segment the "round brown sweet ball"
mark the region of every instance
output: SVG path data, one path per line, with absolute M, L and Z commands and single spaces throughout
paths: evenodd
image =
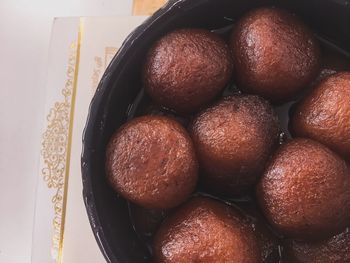
M 238 22 L 231 35 L 231 45 L 237 82 L 239 87 L 246 92 L 260 95 L 274 102 L 280 102 L 290 100 L 300 91 L 308 86 L 316 76 L 319 70 L 320 64 L 320 51 L 319 46 L 311 31 L 294 15 L 278 8 L 260 8 L 249 12 L 242 18 Z
M 287 240 L 284 249 L 285 247 L 286 258 L 288 263 L 346 263 L 350 262 L 350 233 L 349 229 L 347 229 L 339 234 L 328 239 L 320 241 L 314 242 L 297 241 L 293 240 Z
M 244 217 L 239 210 L 209 198 L 197 197 L 182 206 L 172 215 L 164 221 L 155 235 L 153 249 L 155 263 L 201 262 L 202 263 L 223 262 L 242 263 L 252 263 L 261 262 L 260 248 L 256 237 L 254 233 Z
M 270 104 L 260 97 L 251 95 L 236 95 L 224 98 L 216 104 L 199 113 L 194 119 L 190 127 L 190 134 L 195 146 L 201 170 L 201 175 L 200 179 L 205 188 L 217 194 L 228 196 L 237 195 L 243 193 L 254 184 L 263 171 L 266 162 L 271 152 L 278 141 L 279 130 L 277 118 Z
M 309 95 L 304 98 L 293 113 L 291 125 L 292 132 L 295 136 L 312 138 L 326 145 L 346 158 L 350 160 L 350 72 L 342 72 L 330 76 L 321 82 Z
M 171 118 L 160 116 L 144 116 L 132 120 L 120 128 L 112 137 L 107 147 L 106 160 L 106 170 L 108 180 L 117 193 L 130 201 L 146 208 L 163 209 L 174 207 L 186 200 L 195 189 L 198 175 L 198 165 L 193 145 L 191 140 L 185 129 L 177 122 Z
M 232 70 L 232 63 L 231 54 L 227 45 L 220 37 L 209 31 L 202 29 L 180 29 L 167 34 L 155 43 L 148 53 L 144 67 L 143 79 L 146 90 L 153 100 L 162 105 L 172 109 L 180 113 L 186 113 L 196 111 L 202 106 L 211 101 L 215 96 L 219 94 L 231 78 Z
M 338 233 L 345 228 L 350 220 L 350 170 L 346 162 L 333 152 L 318 142 L 307 139 L 295 139 L 281 146 L 272 159 L 260 181 L 257 187 L 257 199 L 263 212 L 273 227 L 281 233 L 289 237 L 297 239 L 315 239 L 328 237 Z

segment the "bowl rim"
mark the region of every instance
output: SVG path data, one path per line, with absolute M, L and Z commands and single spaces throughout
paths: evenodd
M 185 5 L 192 1 L 193 6 L 198 6 L 210 0 L 198 0 L 194 1 L 186 0 L 168 0 L 162 7 L 129 34 L 126 38 L 118 51 L 106 69 L 100 81 L 89 107 L 86 123 L 83 131 L 82 142 L 81 167 L 83 190 L 83 196 L 84 202 L 91 228 L 99 248 L 107 262 L 121 263 L 120 259 L 117 258 L 119 253 L 114 251 L 107 240 L 101 225 L 100 218 L 95 203 L 95 197 L 92 188 L 92 175 L 91 162 L 94 150 L 94 139 L 96 131 L 96 119 L 99 118 L 99 112 L 101 105 L 108 97 L 109 91 L 113 82 L 111 78 L 114 72 L 122 71 L 124 62 L 128 59 L 128 56 L 135 46 L 142 45 L 142 36 L 152 31 L 155 27 L 161 23 L 166 15 L 168 19 L 186 10 L 181 10 L 181 5 Z M 350 7 L 347 0 L 327 0 L 331 3 L 334 3 L 349 11 Z M 168 15 L 175 10 L 174 14 Z
M 92 183 L 91 178 L 92 174 L 89 161 L 93 151 L 94 126 L 97 118 L 98 117 L 97 110 L 100 106 L 102 101 L 106 98 L 107 92 L 110 88 L 111 84 L 111 73 L 118 71 L 121 67 L 128 54 L 130 49 L 137 45 L 141 36 L 154 27 L 154 24 L 186 0 L 168 0 L 162 7 L 140 25 L 133 30 L 126 38 L 106 69 L 99 83 L 95 93 L 90 103 L 86 123 L 83 131 L 82 140 L 81 167 L 81 172 L 83 188 L 83 198 L 90 225 L 99 248 L 107 262 L 114 262 L 119 263 L 120 261 L 115 257 L 115 253 L 110 246 L 105 236 L 101 227 L 99 216 L 95 205 L 95 198 L 92 189 Z

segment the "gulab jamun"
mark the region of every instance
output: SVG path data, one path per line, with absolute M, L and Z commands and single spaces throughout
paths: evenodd
M 285 251 L 286 262 L 289 263 L 346 263 L 350 262 L 350 232 L 348 228 L 346 230 L 339 234 L 328 239 L 314 242 L 297 241 L 293 240 L 287 240 L 284 245 Z
M 291 99 L 300 91 L 311 83 L 318 73 L 320 66 L 320 50 L 319 45 L 311 31 L 294 15 L 282 9 L 265 7 L 253 10 L 249 12 L 238 21 L 232 33 L 230 43 L 233 55 L 235 74 L 239 88 L 247 92 L 262 96 L 274 102 L 283 102 Z
M 202 29 L 178 29 L 164 36 L 153 45 L 147 55 L 143 73 L 143 81 L 147 92 L 153 100 L 161 105 L 169 108 L 181 113 L 187 113 L 195 111 L 200 107 L 211 101 L 215 96 L 219 94 L 231 78 L 233 68 L 230 50 L 225 42 L 217 35 L 209 31 Z
M 205 188 L 216 194 L 227 196 L 239 195 L 246 191 L 254 184 L 263 171 L 266 162 L 271 152 L 278 141 L 279 130 L 277 118 L 271 105 L 265 100 L 257 96 L 249 95 L 237 95 L 227 97 L 210 107 L 204 110 L 198 114 L 190 125 L 190 134 L 194 143 L 201 170 L 200 175 L 200 181 Z
M 108 180 L 115 191 L 125 198 L 134 203 L 146 208 L 163 209 L 174 207 L 185 201 L 194 190 L 196 186 L 198 174 L 198 165 L 193 144 L 186 130 L 177 122 L 171 118 L 160 116 L 144 116 L 132 120 L 120 128 L 112 137 L 107 147 L 106 160 L 106 171 Z
M 290 141 L 279 148 L 271 160 L 265 172 L 257 186 L 257 199 L 262 211 L 272 226 L 282 234 L 290 238 L 310 240 L 320 238 L 325 238 L 338 233 L 344 229 L 350 221 L 350 170 L 346 162 L 335 153 L 320 143 L 307 139 L 298 138 Z
M 163 222 L 155 235 L 153 249 L 155 263 L 199 262 L 204 263 L 222 262 L 235 263 L 252 263 L 261 262 L 260 248 L 256 236 L 242 214 L 239 210 L 215 200 L 209 198 L 197 197 L 191 200 L 182 206 Z
M 316 88 L 297 105 L 295 110 L 292 115 L 291 130 L 294 135 L 300 137 L 307 137 L 318 141 L 326 145 L 347 159 L 350 160 L 350 71 L 348 72 L 343 72 L 332 75 L 322 81 Z

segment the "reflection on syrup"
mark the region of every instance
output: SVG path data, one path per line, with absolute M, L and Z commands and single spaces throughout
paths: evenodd
M 324 38 L 318 37 L 321 44 L 322 54 L 322 64 L 320 72 L 318 76 L 312 84 L 295 98 L 291 101 L 280 105 L 275 105 L 274 108 L 279 119 L 281 131 L 279 141 L 281 145 L 292 138 L 292 132 L 289 127 L 289 117 L 293 111 L 296 103 L 316 85 L 326 77 L 339 71 L 350 70 L 350 54 L 338 48 Z M 269 232 L 268 236 L 271 237 L 272 242 L 267 242 L 267 246 L 271 246 L 266 250 L 269 251 L 264 262 L 282 262 L 282 247 L 279 238 L 274 234 L 261 215 L 254 199 L 254 194 L 238 198 L 221 199 L 214 197 L 207 193 L 203 193 L 199 187 L 194 195 L 203 195 L 218 199 L 228 204 L 240 208 L 251 220 L 252 224 L 256 223 L 258 228 L 264 228 L 264 233 Z M 172 211 L 150 210 L 139 207 L 129 203 L 129 212 L 132 223 L 137 234 L 147 247 L 152 255 L 151 247 L 152 237 L 162 220 Z M 142 88 L 133 104 L 129 106 L 127 114 L 127 120 L 140 116 L 148 114 L 161 115 L 171 117 L 177 119 L 185 128 L 190 123 L 192 116 L 180 116 L 170 110 L 154 104 L 146 94 Z M 241 92 L 235 84 L 233 78 L 223 91 L 220 97 L 232 95 L 241 94 Z M 212 31 L 228 40 L 232 25 Z
M 149 209 L 143 208 L 137 205 L 128 202 L 129 211 L 129 215 L 135 232 L 136 232 L 138 237 L 143 241 L 150 254 L 152 255 L 152 238 L 160 224 L 167 215 L 168 211 L 163 210 Z

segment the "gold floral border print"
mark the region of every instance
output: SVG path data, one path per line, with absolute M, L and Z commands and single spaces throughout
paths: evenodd
M 55 102 L 53 106 L 50 110 L 47 119 L 48 124 L 43 135 L 41 154 L 44 162 L 44 167 L 41 172 L 44 180 L 49 188 L 55 191 L 51 201 L 53 205 L 54 212 L 53 225 L 52 250 L 52 255 L 57 263 L 62 262 L 62 255 L 64 232 L 66 209 L 68 183 L 71 153 L 72 134 L 76 93 L 77 87 L 77 81 L 79 68 L 81 39 L 82 31 L 82 19 L 79 22 L 79 28 L 77 41 L 72 43 L 69 48 L 69 53 L 68 64 L 66 74 L 67 80 L 61 92 L 63 96 L 62 100 Z

